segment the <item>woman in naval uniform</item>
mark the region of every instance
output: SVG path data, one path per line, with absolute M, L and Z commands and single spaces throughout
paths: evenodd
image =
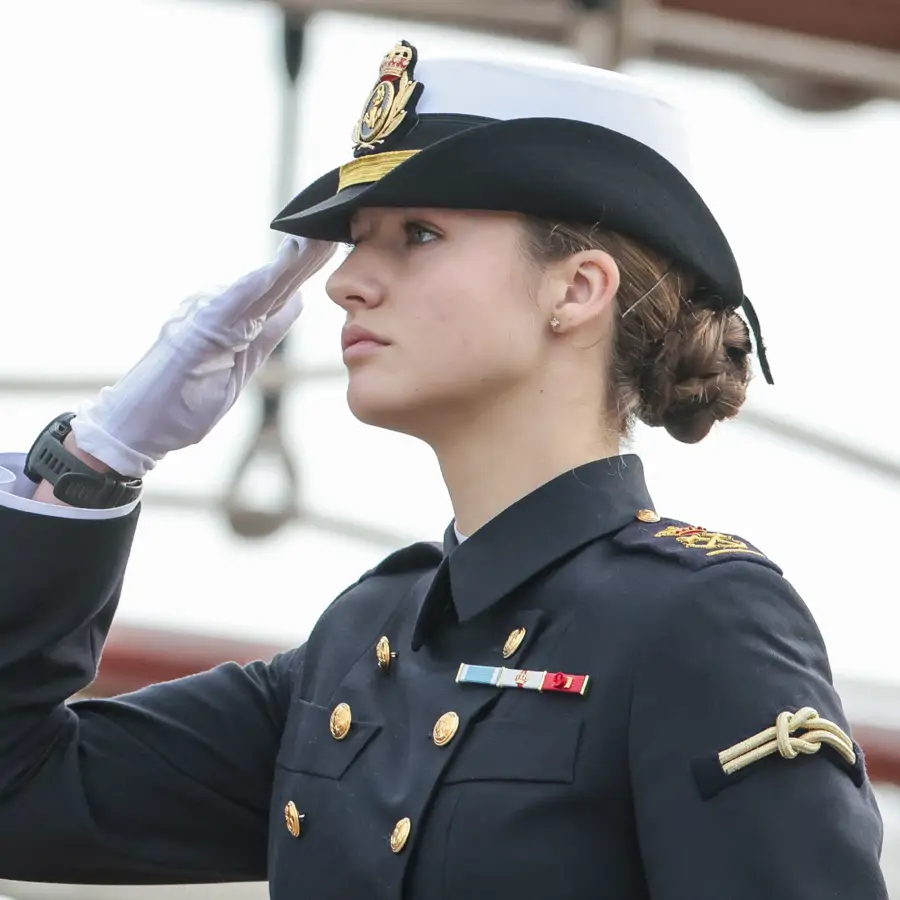
M 669 104 L 625 77 L 586 68 L 422 58 L 402 41 L 387 54 L 354 135 L 354 158 L 305 189 L 273 222 L 288 237 L 275 261 L 218 296 L 187 306 L 123 380 L 42 432 L 27 458 L 7 456 L 0 535 L 0 878 L 137 884 L 269 880 L 272 897 L 534 900 L 802 900 L 883 900 L 880 820 L 860 749 L 849 734 L 817 626 L 777 566 L 746 540 L 659 517 L 648 494 L 639 460 L 619 449 L 636 419 L 693 443 L 742 406 L 750 375 L 751 344 L 738 268 L 715 219 L 689 182 L 684 125 Z M 143 478 L 166 454 L 204 438 L 300 312 L 295 288 L 327 261 L 337 241 L 354 248 L 328 281 L 327 294 L 347 313 L 343 339 L 350 408 L 361 421 L 426 440 L 438 457 L 456 515 L 441 545 L 422 543 L 397 551 L 354 583 L 327 609 L 302 647 L 245 667 L 236 664 L 111 700 L 64 701 L 90 683 L 120 594 Z

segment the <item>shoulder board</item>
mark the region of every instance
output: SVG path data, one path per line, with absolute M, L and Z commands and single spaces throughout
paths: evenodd
M 672 519 L 662 519 L 654 523 L 638 521 L 630 523 L 616 535 L 613 542 L 627 551 L 651 553 L 671 558 L 691 569 L 696 570 L 712 565 L 736 560 L 756 562 L 783 574 L 779 566 L 762 553 L 759 549 L 742 538 L 733 535 L 712 531 Z
M 440 543 L 432 542 L 418 542 L 393 552 L 375 566 L 363 574 L 360 580 L 377 575 L 389 575 L 405 573 L 428 569 L 439 565 L 443 557 L 443 548 Z

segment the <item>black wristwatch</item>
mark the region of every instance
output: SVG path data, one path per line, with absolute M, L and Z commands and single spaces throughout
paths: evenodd
M 54 488 L 53 493 L 56 498 L 71 506 L 95 509 L 107 509 L 125 505 L 139 497 L 143 482 L 96 471 L 66 449 L 62 443 L 71 431 L 71 422 L 76 413 L 68 412 L 56 417 L 42 432 L 33 445 L 27 456 L 24 470 L 27 477 L 36 483 L 46 479 Z

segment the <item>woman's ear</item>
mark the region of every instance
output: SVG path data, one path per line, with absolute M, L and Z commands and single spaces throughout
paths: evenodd
M 561 333 L 605 320 L 612 309 L 620 281 L 620 272 L 617 263 L 609 253 L 598 249 L 589 249 L 573 254 L 555 265 L 554 279 L 562 287 L 551 312 L 555 332 Z

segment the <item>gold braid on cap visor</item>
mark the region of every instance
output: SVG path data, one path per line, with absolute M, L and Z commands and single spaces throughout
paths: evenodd
M 368 155 L 352 161 L 340 167 L 338 192 L 355 185 L 375 183 L 420 151 L 410 150 L 407 151 L 391 151 Z

